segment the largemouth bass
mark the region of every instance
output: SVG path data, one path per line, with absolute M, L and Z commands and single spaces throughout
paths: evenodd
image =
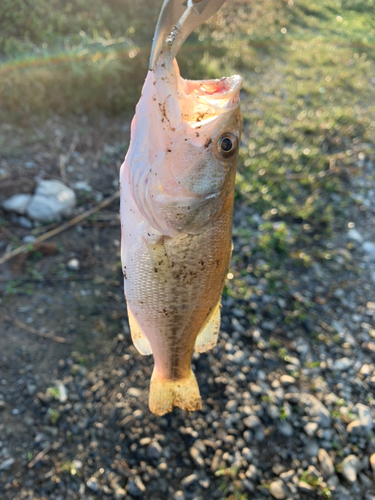
M 205 81 L 191 81 L 183 79 L 180 75 L 177 63 L 169 51 L 165 50 L 148 73 L 132 124 L 130 146 L 120 172 L 122 241 L 121 254 L 128 314 L 133 343 L 140 353 L 154 356 L 154 369 L 151 380 L 149 402 L 150 410 L 160 416 L 168 412 L 175 406 L 191 411 L 201 408 L 200 392 L 191 365 L 192 351 L 205 352 L 216 345 L 220 324 L 220 301 L 231 258 L 232 245 L 231 238 L 235 178 L 242 123 L 239 105 L 241 78 L 237 76 Z

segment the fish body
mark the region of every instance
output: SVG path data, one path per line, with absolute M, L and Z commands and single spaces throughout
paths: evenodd
M 121 252 L 125 292 L 132 339 L 139 352 L 144 355 L 153 354 L 155 366 L 151 380 L 149 404 L 151 411 L 160 415 L 167 413 L 175 406 L 191 411 L 201 408 L 201 400 L 197 383 L 191 368 L 191 358 L 194 350 L 204 352 L 216 345 L 220 322 L 220 300 L 230 262 L 232 245 L 231 239 L 235 177 L 242 122 L 239 107 L 239 93 L 242 79 L 238 76 L 208 81 L 188 81 L 180 76 L 176 61 L 166 52 L 148 73 L 132 124 L 130 146 L 120 172 L 122 245 Z

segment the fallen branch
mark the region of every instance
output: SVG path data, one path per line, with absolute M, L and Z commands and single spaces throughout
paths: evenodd
M 33 460 L 29 462 L 28 467 L 30 469 L 34 467 L 50 450 L 51 452 L 52 447 L 51 446 L 47 446 L 47 447 L 36 455 Z
M 104 200 L 96 206 L 78 215 L 69 221 L 50 231 L 38 237 L 32 244 L 33 245 L 40 242 L 45 240 L 75 225 L 111 203 L 118 198 L 120 194 L 119 190 L 112 195 Z M 6 262 L 12 258 L 22 253 L 30 248 L 30 243 L 23 245 L 12 251 L 3 256 L 0 260 L 0 265 Z
M 17 320 L 13 320 L 9 317 L 7 316 L 3 316 L 2 319 L 3 319 L 7 322 L 9 322 L 18 327 L 30 333 L 38 336 L 44 338 L 55 341 L 55 342 L 62 343 L 71 344 L 72 340 L 57 336 L 46 334 L 39 331 L 34 328 L 27 325 Z

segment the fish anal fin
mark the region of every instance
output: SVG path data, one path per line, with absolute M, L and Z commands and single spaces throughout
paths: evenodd
M 220 327 L 220 300 L 218 304 L 206 323 L 201 330 L 196 339 L 195 346 L 195 351 L 202 353 L 212 349 L 217 343 L 218 335 Z
M 151 380 L 150 388 L 149 405 L 150 411 L 155 414 L 160 416 L 172 411 L 173 407 L 175 406 L 188 411 L 195 411 L 201 409 L 201 399 L 199 389 L 196 378 L 192 370 L 188 377 L 174 381 L 170 380 L 166 380 L 158 377 L 156 370 L 154 369 Z
M 128 317 L 131 334 L 132 340 L 134 345 L 141 355 L 152 355 L 152 349 L 150 344 L 147 338 L 143 332 L 133 314 L 128 307 Z

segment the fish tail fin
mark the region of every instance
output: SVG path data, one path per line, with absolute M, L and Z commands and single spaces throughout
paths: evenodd
M 160 416 L 172 411 L 173 407 L 176 406 L 184 410 L 193 411 L 201 409 L 201 399 L 199 389 L 195 375 L 192 370 L 187 378 L 181 379 L 175 381 L 162 379 L 154 369 L 151 380 L 150 388 L 149 405 L 151 412 Z

